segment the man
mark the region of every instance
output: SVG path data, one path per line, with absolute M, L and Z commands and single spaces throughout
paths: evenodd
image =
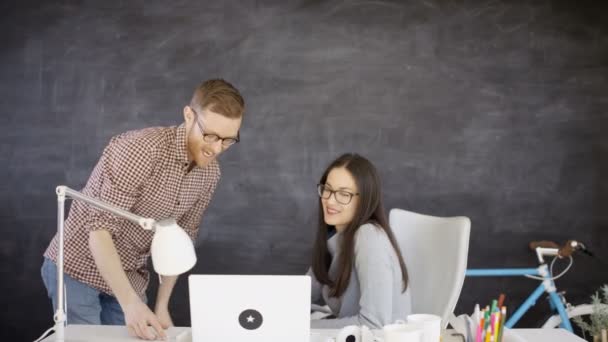
M 124 133 L 112 138 L 99 160 L 82 192 L 87 195 L 142 216 L 157 219 L 174 218 L 195 241 L 202 216 L 212 197 L 220 177 L 220 168 L 216 157 L 239 140 L 239 132 L 244 112 L 244 101 L 238 90 L 224 80 L 216 79 L 204 82 L 195 91 L 190 104 L 183 108 L 184 123 L 178 126 L 148 128 Z M 131 334 L 143 339 L 165 338 L 165 328 L 173 325 L 167 305 L 178 277 L 163 277 L 159 285 L 154 312 L 148 307 L 145 293 L 149 280 L 147 265 L 153 233 L 104 211 L 96 209 L 83 202 L 74 201 L 65 224 L 65 283 L 67 294 L 67 316 L 70 324 L 103 324 L 126 325 Z M 55 310 L 57 305 L 56 268 L 58 237 L 54 236 L 44 255 L 45 259 L 41 270 L 44 283 Z

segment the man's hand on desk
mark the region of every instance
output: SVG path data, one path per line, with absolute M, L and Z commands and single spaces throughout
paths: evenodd
M 174 326 L 174 325 L 167 307 L 158 307 L 155 309 L 155 313 L 158 318 L 162 328 L 167 329 Z
M 125 316 L 126 325 L 130 334 L 139 338 L 149 340 L 162 339 L 166 339 L 166 334 L 159 319 L 141 299 L 137 299 L 127 304 L 123 309 Z M 149 328 L 150 325 L 152 329 Z

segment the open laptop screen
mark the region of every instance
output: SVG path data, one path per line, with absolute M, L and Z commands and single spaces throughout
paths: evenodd
M 189 275 L 190 308 L 193 342 L 224 342 L 228 341 L 255 342 L 281 341 L 308 342 L 310 338 L 310 321 L 311 281 L 309 276 L 225 275 Z

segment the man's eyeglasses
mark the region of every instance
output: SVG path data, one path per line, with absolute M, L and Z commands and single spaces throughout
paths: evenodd
M 329 199 L 332 194 L 338 203 L 345 205 L 349 204 L 352 200 L 353 197 L 359 195 L 359 193 L 353 193 L 343 190 L 332 190 L 324 184 L 318 184 L 317 186 L 318 194 L 321 198 L 325 199 Z
M 229 147 L 240 141 L 240 134 L 241 133 L 237 132 L 237 137 L 221 137 L 216 134 L 211 134 L 205 133 L 203 128 L 199 120 L 198 121 L 199 116 L 195 109 L 189 106 L 189 107 L 195 114 L 195 121 L 203 137 L 203 141 L 210 143 L 214 143 L 221 140 L 221 145 L 225 148 Z

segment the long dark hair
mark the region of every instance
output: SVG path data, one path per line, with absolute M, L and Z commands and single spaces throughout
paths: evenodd
M 318 229 L 313 249 L 312 269 L 317 281 L 330 287 L 330 295 L 334 297 L 340 297 L 346 289 L 350 280 L 354 257 L 354 238 L 359 227 L 367 223 L 371 223 L 384 231 L 397 255 L 401 269 L 403 284 L 403 292 L 408 288 L 408 273 L 399 247 L 387 219 L 382 200 L 380 179 L 375 168 L 369 160 L 357 154 L 347 153 L 334 160 L 327 168 L 320 179 L 320 184 L 325 184 L 329 173 L 332 169 L 342 167 L 349 171 L 353 177 L 358 188 L 360 198 L 353 219 L 342 232 L 341 252 L 338 256 L 338 275 L 335 281 L 330 278 L 328 272 L 331 261 L 331 256 L 328 251 L 327 247 L 328 231 L 333 228 L 325 223 L 322 204 L 319 197 L 319 206 Z

